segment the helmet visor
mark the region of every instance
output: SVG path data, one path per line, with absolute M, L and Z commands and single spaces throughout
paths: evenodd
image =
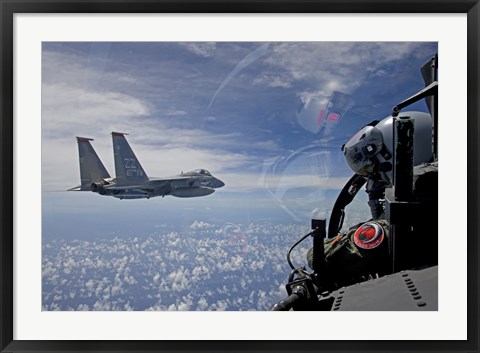
M 345 147 L 344 150 L 345 158 L 349 166 L 355 173 L 360 175 L 367 176 L 374 171 L 374 165 L 370 158 L 364 155 L 363 150 L 356 147 L 348 148 L 350 147 Z

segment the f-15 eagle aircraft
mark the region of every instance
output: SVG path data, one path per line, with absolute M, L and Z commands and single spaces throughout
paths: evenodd
M 71 191 L 91 191 L 101 195 L 110 196 L 121 199 L 138 199 L 170 195 L 183 198 L 205 196 L 213 193 L 216 189 L 225 185 L 222 181 L 214 177 L 206 169 L 199 169 L 166 178 L 148 178 L 145 172 L 126 139 L 124 133 L 112 132 L 113 146 L 116 177 L 112 179 L 90 143 L 94 139 L 81 137 L 77 137 L 80 167 L 81 185 L 68 190 Z

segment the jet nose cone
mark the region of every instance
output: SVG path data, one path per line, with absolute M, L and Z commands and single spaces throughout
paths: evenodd
M 225 183 L 222 181 L 218 179 L 216 181 L 216 186 L 217 188 L 221 188 L 221 187 L 225 186 Z

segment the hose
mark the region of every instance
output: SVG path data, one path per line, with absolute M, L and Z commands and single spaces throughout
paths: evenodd
M 289 250 L 287 254 L 287 261 L 290 267 L 294 270 L 296 269 L 292 262 L 291 261 L 290 256 L 293 249 L 304 240 L 309 236 L 311 236 L 313 233 L 313 231 L 304 236 L 298 241 L 293 245 L 292 246 Z
M 305 297 L 306 293 L 306 292 L 305 288 L 301 286 L 296 286 L 293 291 L 292 294 L 287 297 L 279 302 L 273 305 L 269 310 L 272 311 L 288 311 L 293 308 L 296 303 L 300 301 Z

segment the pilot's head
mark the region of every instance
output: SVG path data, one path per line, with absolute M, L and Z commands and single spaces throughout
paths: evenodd
M 347 162 L 350 168 L 357 174 L 368 177 L 382 178 L 386 185 L 392 186 L 392 179 L 394 144 L 393 136 L 394 130 L 393 121 L 393 117 L 390 116 L 377 123 L 370 124 L 364 127 L 353 136 L 342 148 Z M 418 165 L 422 163 L 430 162 L 433 158 L 432 149 L 432 124 L 430 115 L 422 112 L 404 112 L 400 116 L 407 116 L 414 119 L 414 165 Z

